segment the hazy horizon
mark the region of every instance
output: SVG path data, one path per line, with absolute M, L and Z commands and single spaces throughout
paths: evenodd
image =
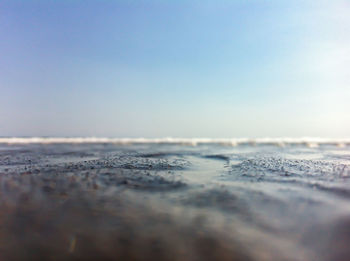
M 143 137 L 148 138 L 171 137 L 191 138 L 204 137 L 208 138 L 305 137 L 348 138 L 350 131 L 350 80 L 348 71 L 350 67 L 350 1 L 298 1 L 176 1 L 83 1 L 5 0 L 0 2 L 0 54 L 0 137 L 44 136 L 53 137 Z

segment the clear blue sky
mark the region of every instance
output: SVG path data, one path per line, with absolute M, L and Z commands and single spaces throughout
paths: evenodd
M 0 8 L 0 136 L 98 136 L 121 137 L 211 137 L 215 138 L 244 137 L 278 137 L 289 136 L 350 137 L 350 1 L 299 1 L 247 0 L 227 1 L 179 1 L 151 0 L 146 1 L 36 0 L 1 0 Z

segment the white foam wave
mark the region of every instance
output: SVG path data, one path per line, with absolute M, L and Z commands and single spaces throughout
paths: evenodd
M 67 143 L 78 144 L 88 143 L 86 144 L 101 143 L 109 143 L 122 145 L 135 144 L 166 144 L 189 145 L 194 146 L 204 144 L 213 144 L 229 146 L 246 145 L 274 145 L 278 146 L 295 145 L 304 145 L 308 147 L 316 147 L 323 144 L 330 145 L 334 145 L 340 147 L 350 145 L 350 139 L 330 139 L 309 137 L 299 138 L 257 138 L 253 139 L 249 138 L 211 139 L 213 138 L 137 138 L 112 138 L 90 137 L 24 137 L 0 137 L 0 143 L 5 144 L 31 144 L 35 143 L 40 144 L 63 144 Z

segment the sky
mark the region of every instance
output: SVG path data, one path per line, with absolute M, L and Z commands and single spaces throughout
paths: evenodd
M 185 137 L 231 138 L 240 137 L 306 137 L 349 138 L 350 133 L 350 1 L 332 0 L 307 1 L 241 0 L 232 1 L 180 0 L 175 1 L 157 0 L 121 1 L 93 0 L 0 0 L 0 136 L 65 136 L 128 137 Z

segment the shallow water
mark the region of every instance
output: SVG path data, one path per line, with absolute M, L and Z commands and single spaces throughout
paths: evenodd
M 210 144 L 189 145 L 148 143 L 130 144 L 125 145 L 109 143 L 69 144 L 30 144 L 0 144 L 0 194 L 1 218 L 0 243 L 2 243 L 0 258 L 17 260 L 30 259 L 82 260 L 92 256 L 101 259 L 112 260 L 123 259 L 146 260 L 151 259 L 174 260 L 350 260 L 350 250 L 350 147 L 333 144 L 323 144 L 315 146 L 299 143 L 283 146 L 249 143 L 233 146 Z

